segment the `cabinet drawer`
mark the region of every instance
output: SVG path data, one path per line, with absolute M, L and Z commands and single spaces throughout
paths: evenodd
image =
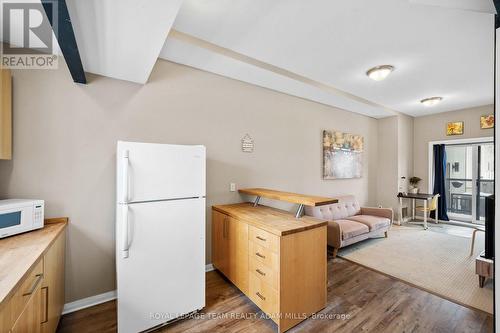
M 275 270 L 256 260 L 252 258 L 249 263 L 249 269 L 251 273 L 255 274 L 255 276 L 271 286 L 273 289 L 278 290 L 279 273 Z
M 41 284 L 37 284 L 31 295 L 27 303 L 22 312 L 11 329 L 9 333 L 40 333 L 41 331 L 41 290 Z
M 251 226 L 249 228 L 249 239 L 252 241 L 277 253 L 279 248 L 279 237 L 261 229 Z
M 252 273 L 250 273 L 249 297 L 261 310 L 270 315 L 273 321 L 277 322 L 278 318 L 277 314 L 279 313 L 278 304 L 278 295 L 277 291 L 257 277 Z
M 277 254 L 269 249 L 259 245 L 251 241 L 249 243 L 249 260 L 255 260 L 266 265 L 267 266 L 272 269 L 279 271 L 279 259 Z
M 43 262 L 41 258 L 35 265 L 32 270 L 28 272 L 26 276 L 17 289 L 10 300 L 10 324 L 13 325 L 14 323 L 21 314 L 26 305 L 29 301 L 42 282 L 43 276 Z

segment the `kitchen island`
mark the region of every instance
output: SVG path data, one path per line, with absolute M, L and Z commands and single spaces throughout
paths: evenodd
M 327 295 L 327 222 L 307 216 L 297 217 L 293 213 L 260 205 L 257 199 L 255 203 L 241 203 L 226 205 L 217 205 L 212 207 L 212 265 L 224 275 L 246 295 L 277 324 L 279 332 L 284 332 L 325 307 Z M 245 194 L 252 194 L 262 198 L 271 193 L 273 198 L 293 198 L 293 203 L 310 205 L 337 202 L 333 199 L 296 195 L 285 192 L 283 196 L 276 196 L 280 192 L 263 189 L 240 190 Z

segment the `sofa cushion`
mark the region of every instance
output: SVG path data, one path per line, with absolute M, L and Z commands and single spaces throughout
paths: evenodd
M 367 225 L 350 220 L 344 219 L 340 219 L 342 220 L 335 220 L 334 222 L 338 224 L 339 224 L 341 232 L 342 232 L 342 238 L 343 240 L 355 237 L 365 233 L 369 233 L 369 229 Z
M 370 231 L 375 231 L 390 226 L 390 219 L 382 217 L 375 216 L 369 215 L 357 215 L 346 218 L 348 220 L 355 221 L 361 223 L 365 225 L 369 228 Z
M 305 211 L 306 215 L 314 217 L 331 221 L 336 220 L 344 219 L 349 216 L 355 215 L 360 213 L 360 207 L 357 201 L 354 196 L 341 196 L 337 197 L 338 203 L 333 204 L 314 207 L 306 206 Z

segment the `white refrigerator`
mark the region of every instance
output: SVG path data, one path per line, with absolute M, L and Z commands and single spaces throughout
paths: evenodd
M 192 146 L 127 142 L 119 141 L 117 145 L 117 194 L 116 217 L 116 256 L 118 333 L 134 333 L 144 331 L 205 307 L 205 214 L 206 150 L 204 146 Z

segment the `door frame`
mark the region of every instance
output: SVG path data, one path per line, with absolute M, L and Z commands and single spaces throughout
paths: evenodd
M 452 139 L 432 141 L 428 142 L 428 192 L 431 193 L 433 188 L 434 176 L 434 171 L 433 164 L 434 166 L 433 151 L 433 146 L 437 144 L 446 144 L 450 145 L 465 144 L 471 144 L 490 143 L 490 142 L 494 144 L 494 136 L 486 136 L 484 137 L 471 138 L 457 139 Z M 472 224 L 475 220 L 475 216 L 473 215 Z M 475 209 L 473 206 L 473 214 Z M 474 169 L 478 166 L 473 166 Z

